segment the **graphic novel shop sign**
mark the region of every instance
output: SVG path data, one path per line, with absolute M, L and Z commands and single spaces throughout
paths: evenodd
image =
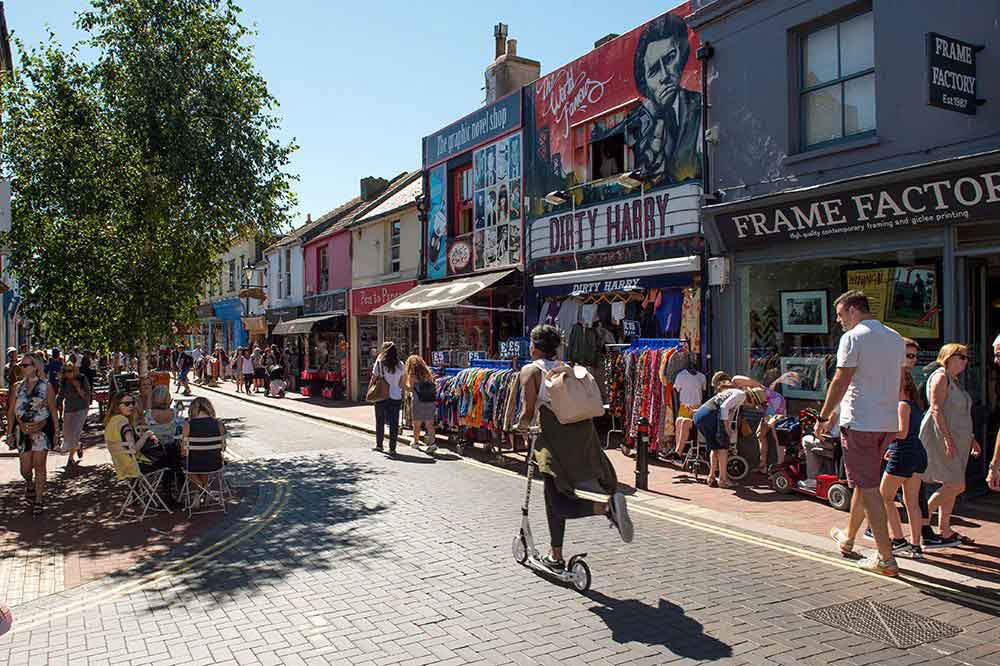
M 502 135 L 520 126 L 521 122 L 521 92 L 517 91 L 453 123 L 423 139 L 423 164 L 426 168 L 452 156 L 459 154 Z
M 846 234 L 855 234 L 995 219 L 1000 215 L 1000 166 L 995 165 L 951 174 L 934 176 L 876 187 L 806 199 L 791 203 L 732 213 L 718 213 L 715 218 L 720 235 L 728 250 L 773 242 L 836 238 Z
M 351 313 L 356 316 L 366 315 L 376 309 L 400 296 L 416 286 L 416 281 L 408 281 L 387 285 L 372 287 L 351 289 Z
M 977 103 L 976 90 L 976 53 L 981 49 L 973 44 L 935 33 L 927 33 L 929 101 L 930 106 L 972 115 L 976 114 Z

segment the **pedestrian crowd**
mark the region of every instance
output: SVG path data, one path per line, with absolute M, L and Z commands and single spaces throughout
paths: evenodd
M 210 354 L 205 346 L 195 346 L 189 350 L 180 345 L 161 362 L 166 368 L 175 372 L 177 388 L 183 389 L 184 395 L 190 395 L 190 383 L 192 379 L 197 384 L 215 385 L 220 382 L 234 381 L 238 393 L 263 393 L 267 396 L 281 397 L 286 389 L 294 390 L 298 377 L 299 368 L 298 355 L 289 348 L 283 351 L 276 345 L 265 346 L 239 346 L 228 353 L 220 344 Z

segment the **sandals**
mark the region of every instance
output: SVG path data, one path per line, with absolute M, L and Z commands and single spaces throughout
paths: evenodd
M 957 538 L 961 545 L 973 545 L 976 543 L 975 539 L 965 536 L 954 530 L 952 530 L 951 538 Z

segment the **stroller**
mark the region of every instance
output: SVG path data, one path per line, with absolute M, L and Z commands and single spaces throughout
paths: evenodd
M 281 398 L 285 395 L 287 384 L 284 378 L 284 371 L 282 365 L 276 364 L 271 366 L 267 369 L 269 385 L 269 391 L 271 396 L 277 398 Z

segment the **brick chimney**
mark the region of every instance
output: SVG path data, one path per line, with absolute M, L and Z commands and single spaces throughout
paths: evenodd
M 384 191 L 388 187 L 389 183 L 386 179 L 377 177 L 366 177 L 361 179 L 360 184 L 360 199 L 365 202 L 372 200 Z
M 508 33 L 508 25 L 499 22 L 494 28 L 495 48 L 495 60 L 486 68 L 485 75 L 486 103 L 490 104 L 502 97 L 539 78 L 541 66 L 539 61 L 521 57 L 517 55 L 517 39 L 507 39 Z

